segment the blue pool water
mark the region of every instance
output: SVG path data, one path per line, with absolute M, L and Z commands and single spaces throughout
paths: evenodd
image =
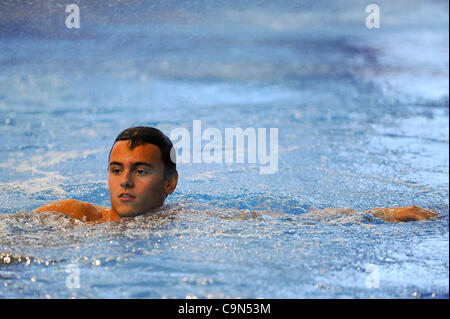
M 381 9 L 381 29 L 369 29 L 364 25 L 366 1 L 337 1 L 325 4 L 312 1 L 109 1 L 100 4 L 80 3 L 80 29 L 65 28 L 65 1 L 29 2 L 2 1 L 0 5 L 0 197 L 0 298 L 235 298 L 449 298 L 449 201 L 448 2 L 377 1 Z M 279 154 L 278 172 L 262 176 L 256 164 L 179 164 L 180 184 L 160 216 L 146 216 L 92 226 L 55 214 L 34 215 L 31 210 L 51 201 L 70 197 L 109 207 L 106 166 L 109 149 L 116 135 L 126 127 L 138 125 L 156 126 L 168 134 L 180 126 L 192 131 L 193 120 L 201 120 L 204 127 L 278 128 Z M 346 216 L 305 213 L 310 207 L 351 207 L 360 211 L 373 207 L 414 205 L 436 210 L 440 217 L 434 221 L 391 224 L 361 213 Z M 79 281 L 79 289 L 70 285 L 75 274 Z

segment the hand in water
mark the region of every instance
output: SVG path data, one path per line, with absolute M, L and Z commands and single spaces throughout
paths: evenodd
M 368 213 L 378 218 L 380 218 L 388 222 L 398 222 L 417 221 L 429 219 L 433 219 L 438 214 L 434 211 L 426 209 L 416 206 L 407 206 L 405 207 L 383 208 L 376 208 L 369 210 L 363 211 L 363 213 Z M 351 214 L 357 212 L 353 209 L 349 208 L 327 208 L 323 209 L 313 209 L 307 212 L 315 213 L 319 212 L 328 213 Z
M 429 219 L 433 219 L 438 214 L 434 211 L 426 209 L 413 205 L 413 206 L 400 207 L 388 208 L 376 208 L 363 212 L 369 213 L 375 216 L 389 222 L 398 222 L 417 221 Z

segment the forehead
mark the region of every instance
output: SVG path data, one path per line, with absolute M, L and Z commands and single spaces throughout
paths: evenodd
M 156 165 L 162 164 L 162 159 L 161 152 L 159 147 L 153 144 L 145 144 L 137 146 L 132 150 L 129 147 L 131 141 L 117 141 L 114 145 L 111 151 L 109 162 L 131 163 L 140 162 L 146 162 L 151 164 Z

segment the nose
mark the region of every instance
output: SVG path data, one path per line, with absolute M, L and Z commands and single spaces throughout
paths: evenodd
M 120 182 L 120 185 L 124 188 L 130 188 L 134 187 L 134 183 L 132 177 L 132 175 L 130 171 L 125 171 L 122 175 Z

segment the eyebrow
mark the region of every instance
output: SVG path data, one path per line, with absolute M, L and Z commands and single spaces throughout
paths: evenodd
M 146 166 L 153 169 L 155 167 L 149 163 L 145 162 L 135 162 L 137 163 L 133 163 L 132 166 L 133 168 L 139 166 Z M 114 165 L 115 165 L 123 167 L 123 164 L 119 162 L 111 162 L 109 165 L 110 167 Z

